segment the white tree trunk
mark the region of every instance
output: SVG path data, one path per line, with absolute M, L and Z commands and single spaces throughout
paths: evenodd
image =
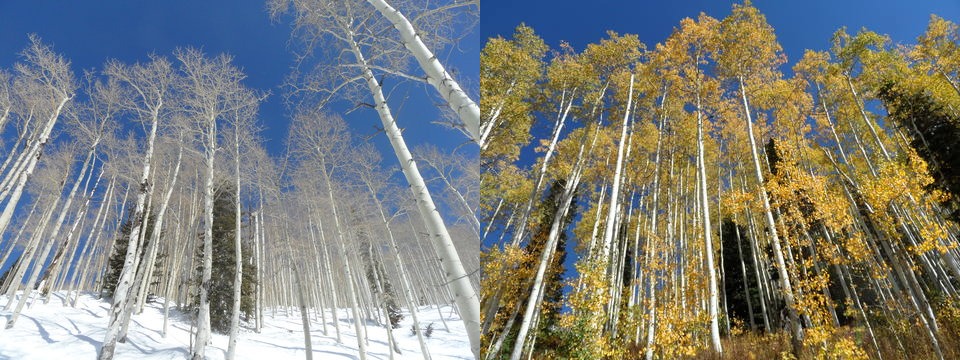
M 72 259 L 72 256 L 67 257 L 67 250 L 70 246 L 73 235 L 79 220 L 83 218 L 89 201 L 85 201 L 85 204 L 81 206 L 79 212 L 66 240 L 61 246 L 56 255 L 49 265 L 44 278 L 45 288 L 49 291 L 55 289 L 53 281 L 63 263 Z M 72 212 L 71 206 L 84 177 L 87 177 L 87 170 L 90 169 L 89 174 L 92 174 L 91 163 L 94 159 L 95 149 L 96 145 L 90 149 L 87 157 L 82 165 L 69 195 L 51 235 L 49 238 L 51 243 L 56 241 L 68 213 Z M 45 304 L 49 302 L 50 296 L 47 296 L 44 301 Z M 85 188 L 89 186 L 89 179 Z M 37 289 L 43 291 L 42 287 Z M 86 189 L 82 192 L 86 194 Z
M 299 303 L 298 301 L 301 317 L 303 331 L 305 350 L 305 355 L 307 360 L 312 360 L 312 343 L 310 333 L 310 325 L 307 308 L 306 299 L 304 293 L 303 284 L 300 278 L 300 272 L 295 269 L 293 270 L 295 277 Z M 230 359 L 232 355 L 228 351 L 228 359 Z M 231 346 L 234 346 L 235 341 L 231 341 Z M 233 335 L 233 329 L 230 334 Z M 232 335 L 230 339 L 234 339 Z
M 214 194 L 214 186 L 213 182 L 215 157 L 217 141 L 216 134 L 216 118 L 206 119 L 208 128 L 206 132 L 206 171 L 203 196 L 204 201 L 203 252 L 201 282 L 199 293 L 199 310 L 197 322 L 197 331 L 191 356 L 193 360 L 203 360 L 205 347 L 210 340 L 210 316 L 209 293 L 212 270 L 212 237 Z
M 446 279 L 453 293 L 455 302 L 463 319 L 474 356 L 480 358 L 479 297 L 467 276 L 451 238 L 411 154 L 391 113 L 381 87 L 370 68 L 365 66 L 366 62 L 357 44 L 353 43 L 353 50 L 358 62 L 363 65 L 364 77 L 375 101 L 375 107 L 407 180 L 421 214 L 431 234 L 432 242 L 442 259 L 441 264 Z M 477 119 L 480 111 L 477 109 Z
M 18 300 L 18 309 L 22 307 L 22 303 L 15 296 L 17 291 L 23 288 L 25 289 L 20 299 L 30 296 L 33 288 L 32 284 L 23 284 L 23 278 L 31 261 L 36 262 L 35 266 L 42 266 L 42 262 L 35 259 L 35 255 L 39 246 L 39 242 L 43 236 L 56 207 L 59 203 L 60 198 L 57 198 L 49 210 L 43 216 L 35 232 L 32 236 L 21 257 L 22 259 L 15 272 L 10 275 L 10 285 L 7 289 L 7 297 L 8 301 L 4 307 L 5 311 L 10 310 L 14 302 Z M 19 315 L 20 310 L 14 310 L 10 318 L 7 323 L 6 328 L 11 328 Z
M 20 174 L 16 187 L 6 205 L 2 213 L 0 213 L 0 237 L 4 234 L 12 219 L 13 213 L 17 206 L 22 195 L 27 182 L 32 174 L 41 156 L 44 148 L 64 106 L 73 97 L 64 97 L 60 102 L 41 132 L 29 151 L 30 156 L 29 163 L 23 173 Z
M 408 304 L 413 321 L 414 328 L 420 328 L 417 312 L 416 300 L 413 295 L 411 287 L 407 282 L 407 276 L 402 258 L 388 221 L 385 216 L 382 204 L 374 191 L 368 184 L 368 188 L 380 214 L 383 224 L 387 231 L 388 237 L 398 271 L 398 277 L 400 280 L 401 289 Z M 421 331 L 416 331 L 416 335 L 423 355 L 425 360 L 430 360 L 428 351 Z M 387 326 L 387 330 L 392 333 L 391 325 L 388 317 Z
M 260 197 L 260 210 L 254 214 L 255 226 L 253 240 L 254 238 L 256 282 L 255 283 L 255 305 L 254 310 L 255 312 L 256 332 L 260 333 L 262 325 L 261 296 L 261 262 L 260 240 L 263 214 L 262 191 Z
M 766 223 L 770 232 L 772 249 L 776 264 L 784 298 L 791 324 L 791 334 L 795 345 L 802 339 L 802 329 L 797 312 L 789 274 L 781 247 L 781 243 L 773 216 L 769 199 L 765 187 L 753 130 L 753 124 L 745 89 L 743 78 L 738 77 L 742 101 L 744 107 L 747 123 L 747 129 L 751 152 L 756 178 L 758 182 L 758 189 L 764 206 Z
M 141 313 L 143 308 L 146 296 L 148 292 L 147 288 L 151 282 L 155 260 L 157 255 L 157 250 L 159 246 L 160 237 L 163 230 L 164 222 L 167 209 L 177 183 L 182 160 L 183 150 L 183 143 L 181 138 L 180 146 L 178 151 L 178 155 L 168 187 L 157 212 L 157 218 L 154 224 L 154 230 L 151 235 L 150 244 L 156 244 L 151 246 L 146 267 L 147 271 L 145 275 L 144 282 L 137 300 L 137 314 Z
M 158 126 L 160 106 L 153 109 L 149 135 L 140 178 L 138 194 L 133 216 L 133 226 L 128 239 L 129 243 L 125 257 L 124 266 L 119 278 L 117 286 L 114 292 L 114 299 L 103 344 L 98 354 L 98 360 L 108 360 L 113 358 L 117 342 L 120 336 L 123 319 L 128 317 L 128 314 L 123 314 L 128 307 L 128 291 L 136 271 L 134 263 L 139 254 L 138 243 L 141 231 L 145 231 L 145 221 L 146 217 L 144 213 L 147 197 L 150 193 L 149 176 L 151 172 L 151 165 Z
M 532 289 L 526 305 L 523 319 L 510 358 L 512 360 L 519 360 L 522 355 L 526 338 L 532 326 L 534 319 L 540 315 L 537 307 L 541 305 L 544 288 L 543 281 L 546 275 L 547 268 L 553 263 L 553 257 L 562 231 L 561 227 L 568 212 L 581 178 L 581 170 L 580 166 L 575 166 L 568 179 L 565 187 L 561 204 L 554 215 L 549 234 L 540 259 L 536 275 L 533 280 Z M 510 328 L 503 330 L 508 332 Z
M 415 28 L 401 12 L 390 5 L 384 0 L 366 0 L 372 5 L 385 17 L 390 21 L 399 32 L 401 39 L 405 46 L 414 56 L 420 66 L 427 75 L 427 82 L 435 88 L 453 111 L 456 112 L 465 125 L 467 132 L 474 141 L 481 145 L 479 128 L 480 118 L 480 110 L 477 104 L 469 98 L 467 94 L 444 68 L 435 55 L 430 51 L 417 34 Z
M 235 183 L 236 191 L 234 199 L 235 203 L 235 246 L 235 272 L 233 294 L 233 304 L 231 318 L 231 323 L 228 346 L 227 359 L 231 360 L 235 358 L 237 336 L 239 325 L 239 317 L 241 302 L 241 288 L 243 264 L 242 258 L 241 239 L 241 205 L 240 196 L 241 186 L 239 133 L 240 129 L 235 129 Z M 305 309 L 302 291 L 300 288 L 301 308 Z M 308 354 L 310 353 L 308 340 Z M 305 336 L 309 336 L 308 330 Z M 308 359 L 312 357 L 312 355 L 308 355 Z
M 19 300 L 18 304 L 11 317 L 6 324 L 6 328 L 11 328 L 15 323 L 25 303 L 27 298 L 36 282 L 42 268 L 59 235 L 59 232 L 71 207 L 74 198 L 92 158 L 93 150 L 91 150 L 90 154 L 85 161 L 79 174 L 58 216 L 51 233 L 46 238 L 46 242 L 39 256 L 35 260 L 30 276 L 24 288 L 24 295 Z M 66 181 L 68 174 L 64 174 L 64 178 L 60 181 Z M 44 287 L 42 283 L 38 288 L 38 291 Z M 22 180 L 26 180 L 25 176 Z M 57 202 L 59 202 L 59 196 Z
M 353 283 L 353 278 L 347 254 L 347 247 L 338 214 L 336 202 L 333 193 L 333 186 L 323 158 L 321 156 L 321 173 L 326 183 L 327 187 L 328 198 L 332 211 L 339 242 L 343 247 L 344 273 L 348 287 L 349 297 L 358 344 L 358 351 L 360 360 L 366 360 L 366 348 L 361 327 L 361 321 L 358 315 L 356 288 Z
M 342 343 L 338 313 L 337 314 L 339 298 L 338 297 L 337 286 L 334 285 L 334 281 L 332 268 L 326 243 L 325 233 L 323 229 L 321 217 L 317 216 L 318 226 L 321 240 L 320 243 L 324 261 L 327 270 L 326 272 L 327 281 L 330 285 L 332 304 L 331 303 L 332 315 L 336 336 L 337 343 Z
M 703 213 L 701 217 L 704 237 L 706 257 L 706 263 L 708 275 L 709 297 L 709 309 L 711 340 L 714 352 L 718 354 L 722 354 L 718 321 L 718 291 L 717 276 L 714 261 L 714 254 L 712 238 L 712 229 L 711 225 L 705 166 L 703 122 L 699 89 L 696 95 L 697 107 L 697 145 L 698 149 L 697 166 L 700 184 L 699 183 L 701 208 Z
M 622 126 L 620 141 L 618 147 L 617 157 L 610 196 L 610 203 L 606 219 L 601 250 L 599 257 L 605 264 L 610 251 L 614 234 L 615 222 L 618 216 L 619 207 L 617 205 L 619 198 L 621 174 L 623 166 L 623 161 L 625 156 L 624 149 L 629 131 L 629 120 L 632 103 L 634 76 L 635 75 L 631 74 L 628 96 Z

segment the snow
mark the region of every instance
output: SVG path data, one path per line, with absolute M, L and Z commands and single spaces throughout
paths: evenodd
M 55 293 L 48 305 L 39 300 L 23 311 L 12 329 L 0 329 L 0 359 L 94 359 L 104 336 L 110 303 L 96 299 L 92 294 L 82 294 L 75 308 L 63 304 L 64 293 Z M 162 299 L 146 305 L 142 314 L 132 316 L 127 342 L 118 344 L 115 359 L 183 359 L 189 356 L 190 324 L 184 315 L 171 308 L 167 337 L 161 337 L 163 320 Z M 254 332 L 252 324 L 243 325 L 238 336 L 236 359 L 305 359 L 305 349 L 300 315 L 297 310 L 265 309 L 262 331 L 258 334 Z M 422 326 L 433 323 L 434 330 L 431 337 L 425 339 L 433 359 L 473 359 L 463 322 L 451 308 L 446 306 L 439 308 L 427 306 L 417 310 Z M 328 334 L 324 335 L 320 316 L 310 312 L 313 359 L 358 359 L 356 338 L 350 312 L 345 308 L 338 311 L 342 343 L 337 343 L 332 319 L 328 316 Z M 403 355 L 395 354 L 395 359 L 423 359 L 416 336 L 411 333 L 412 319 L 406 312 L 401 327 L 393 331 Z M 389 359 L 386 329 L 368 321 L 368 359 Z M 228 335 L 213 334 L 212 344 L 207 346 L 206 355 L 209 360 L 224 359 L 226 352 Z M 0 319 L 5 324 L 12 312 L 0 310 Z M 446 331 L 441 320 L 441 312 L 451 330 Z M 0 295 L 0 304 L 6 304 L 7 298 Z

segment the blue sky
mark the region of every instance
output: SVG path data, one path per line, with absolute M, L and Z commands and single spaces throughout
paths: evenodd
M 271 91 L 273 95 L 260 107 L 260 118 L 268 151 L 275 155 L 281 154 L 289 120 L 279 88 L 293 63 L 291 50 L 286 47 L 290 36 L 290 23 L 271 21 L 265 9 L 266 1 L 193 0 L 135 1 L 108 0 L 88 1 L 39 1 L 0 2 L 0 68 L 10 68 L 18 59 L 17 54 L 27 45 L 27 33 L 37 33 L 46 43 L 54 45 L 56 51 L 71 60 L 75 71 L 79 75 L 82 69 L 100 68 L 106 59 L 115 58 L 124 62 L 145 61 L 151 52 L 172 58 L 172 51 L 179 46 L 201 47 L 209 55 L 229 52 L 248 77 L 244 83 L 251 88 Z M 428 141 L 444 148 L 452 148 L 466 141 L 465 137 L 429 122 L 438 119 L 432 88 L 425 89 L 421 86 L 406 86 L 393 93 L 393 111 L 401 127 L 406 129 L 404 136 L 411 145 Z M 476 27 L 456 50 L 439 52 L 449 69 L 456 69 L 467 81 L 464 85 L 478 87 L 480 37 Z M 374 111 L 355 111 L 346 118 L 358 135 L 371 135 L 379 120 Z M 374 141 L 384 154 L 385 162 L 395 163 L 387 139 L 381 135 Z M 349 106 L 333 109 L 341 112 Z
M 729 15 L 733 4 L 743 2 L 696 0 L 661 2 L 593 0 L 587 2 L 566 0 L 556 1 L 534 0 L 522 1 L 486 0 L 481 33 L 483 39 L 499 36 L 509 38 L 517 25 L 522 22 L 533 28 L 553 49 L 557 49 L 561 41 L 566 41 L 579 51 L 587 45 L 606 37 L 607 30 L 635 34 L 650 48 L 656 43 L 664 41 L 684 17 L 696 18 L 701 11 L 719 20 Z M 850 34 L 863 27 L 888 36 L 896 43 L 913 43 L 925 30 L 931 13 L 955 22 L 960 21 L 960 1 L 880 1 L 858 0 L 849 1 L 821 0 L 787 1 L 758 0 L 752 3 L 766 16 L 787 56 L 788 62 L 782 70 L 790 75 L 789 68 L 801 57 L 805 49 L 829 50 L 831 35 L 842 26 L 846 26 Z M 566 277 L 574 276 L 574 248 L 577 240 L 567 242 Z M 536 138 L 548 138 L 552 122 L 537 122 L 532 132 Z M 535 159 L 531 149 L 527 147 L 522 154 L 521 164 L 529 164 Z M 497 240 L 491 235 L 492 240 L 484 243 L 488 246 Z

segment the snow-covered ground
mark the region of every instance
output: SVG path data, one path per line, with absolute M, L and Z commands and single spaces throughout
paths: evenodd
M 63 294 L 57 293 L 47 306 L 40 302 L 23 311 L 12 329 L 1 328 L 12 315 L 9 311 L 0 311 L 0 359 L 31 359 L 46 360 L 93 359 L 103 339 L 110 304 L 85 293 L 75 308 L 62 305 Z M 115 359 L 182 359 L 189 356 L 190 324 L 182 315 L 171 309 L 167 337 L 161 337 L 163 319 L 162 302 L 147 305 L 142 314 L 133 316 L 126 343 L 118 345 Z M 242 327 L 237 346 L 237 359 L 263 359 L 272 360 L 305 358 L 305 348 L 300 315 L 295 309 L 288 312 L 279 309 L 274 317 L 272 310 L 265 310 L 263 328 L 260 334 Z M 423 307 L 417 312 L 423 326 L 433 323 L 434 330 L 427 345 L 433 359 L 473 359 L 463 323 L 450 308 Z M 348 311 L 340 310 L 339 317 L 342 343 L 337 343 L 332 319 L 328 318 L 328 334 L 324 335 L 322 322 L 311 313 L 311 339 L 314 359 L 359 359 L 354 328 Z M 423 359 L 416 336 L 411 333 L 412 318 L 406 314 L 401 327 L 393 331 L 403 355 L 394 355 L 399 359 Z M 367 327 L 368 337 L 368 359 L 388 359 L 387 330 L 370 322 Z M 228 339 L 226 335 L 213 334 L 213 343 L 205 349 L 208 360 L 225 358 Z M 441 313 L 451 331 L 446 331 L 441 321 Z M 0 295 L 0 307 L 7 302 L 6 297 Z

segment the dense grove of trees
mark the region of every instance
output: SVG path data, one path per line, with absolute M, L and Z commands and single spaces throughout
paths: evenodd
M 8 300 L 4 309 L 13 311 L 5 327 L 15 327 L 25 304 L 54 299 L 52 292 L 67 293 L 63 306 L 75 306 L 80 292 L 100 292 L 112 305 L 99 358 L 109 360 L 125 337 L 131 319 L 142 311 L 148 299 L 162 302 L 165 318 L 160 332 L 166 337 L 170 308 L 188 312 L 196 328 L 190 355 L 202 360 L 211 330 L 230 334 L 227 358 L 234 358 L 238 328 L 246 325 L 259 332 L 267 312 L 302 309 L 304 318 L 321 318 L 324 332 L 340 338 L 341 325 L 349 324 L 356 330 L 360 359 L 365 359 L 366 327 L 394 329 L 407 311 L 418 328 L 417 311 L 440 311 L 423 305 L 453 305 L 470 329 L 472 350 L 479 355 L 479 276 L 477 203 L 479 174 L 475 148 L 479 108 L 432 52 L 444 51 L 476 23 L 478 4 L 471 2 L 341 1 L 269 1 L 272 15 L 295 22 L 293 34 L 297 64 L 283 95 L 292 114 L 285 149 L 271 157 L 259 135 L 258 106 L 272 94 L 245 86 L 245 73 L 225 54 L 213 56 L 189 47 L 134 63 L 111 60 L 78 76 L 67 58 L 33 34 L 13 69 L 0 69 L 0 267 L 4 268 L 2 290 Z M 445 123 L 464 134 L 467 145 L 454 150 L 425 146 L 408 150 L 399 127 L 430 119 L 395 119 L 389 107 L 401 103 L 381 88 L 383 80 L 418 80 L 438 98 Z M 381 122 L 386 138 L 357 136 L 333 110 L 339 102 Z M 384 165 L 373 141 L 389 141 L 398 162 Z M 348 324 L 334 317 L 335 309 L 351 309 Z M 343 50 L 353 57 L 329 58 L 325 54 Z M 421 336 L 416 336 L 426 359 L 430 352 Z M 398 339 L 390 331 L 391 346 L 399 353 Z
M 529 26 L 519 25 L 512 38 L 489 38 L 481 53 L 481 172 L 480 216 L 484 241 L 481 319 L 484 359 L 559 358 L 598 359 L 745 356 L 813 358 L 955 358 L 960 356 L 960 285 L 957 170 L 960 115 L 960 32 L 956 24 L 934 15 L 915 44 L 896 44 L 869 29 L 835 31 L 828 51 L 807 51 L 790 65 L 765 17 L 747 1 L 722 20 L 705 15 L 682 20 L 667 39 L 655 45 L 643 45 L 636 35 L 612 33 L 581 50 L 563 43 L 553 50 Z M 575 262 L 575 276 L 563 278 L 567 262 Z

